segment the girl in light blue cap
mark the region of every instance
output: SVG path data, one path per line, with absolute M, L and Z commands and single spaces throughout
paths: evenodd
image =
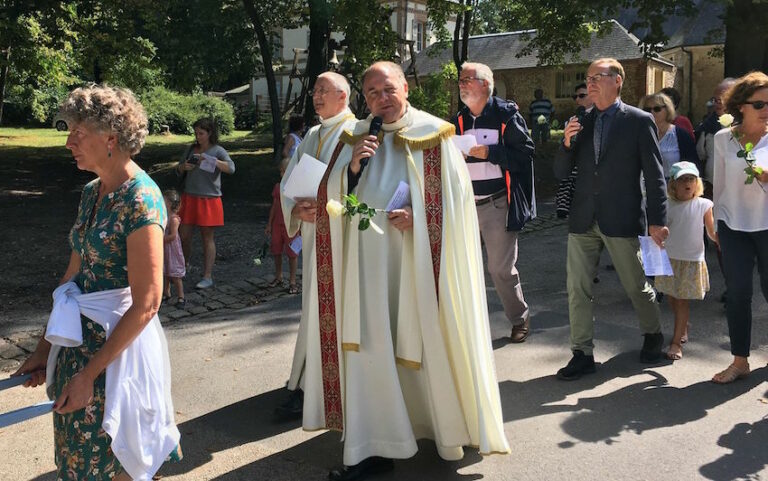
M 670 360 L 682 360 L 682 344 L 687 341 L 690 312 L 689 300 L 702 300 L 710 287 L 704 252 L 704 240 L 701 234 L 705 226 L 708 235 L 714 242 L 718 242 L 713 220 L 712 201 L 701 197 L 703 190 L 703 184 L 696 165 L 691 162 L 683 161 L 671 165 L 668 187 L 669 204 L 667 212 L 668 224 L 670 233 L 665 243 L 665 247 L 673 269 L 673 276 L 656 276 L 655 288 L 667 296 L 675 319 L 675 327 L 673 337 L 667 355 Z

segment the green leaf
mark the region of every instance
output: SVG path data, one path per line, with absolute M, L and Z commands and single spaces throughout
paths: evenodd
M 751 175 L 748 175 L 745 181 L 745 184 L 752 184 L 755 178 Z
M 367 230 L 370 226 L 370 219 L 365 217 L 361 218 L 358 225 L 358 230 L 363 231 Z
M 369 209 L 368 205 L 365 203 L 360 203 L 359 206 L 360 210 L 363 211 L 368 211 Z

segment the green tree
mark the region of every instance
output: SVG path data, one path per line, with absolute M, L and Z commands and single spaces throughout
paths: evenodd
M 451 110 L 451 94 L 450 85 L 457 77 L 457 71 L 454 63 L 449 63 L 444 65 L 440 71 L 429 75 L 422 81 L 421 86 L 409 89 L 409 101 L 411 105 L 418 109 L 426 111 L 440 118 L 448 119 L 452 113 Z
M 768 20 L 768 3 L 760 0 L 725 0 L 726 8 L 725 25 L 726 37 L 724 49 L 725 76 L 732 77 L 738 77 L 752 70 L 759 70 L 768 73 L 768 31 L 764 28 Z
M 276 159 L 280 154 L 282 139 L 282 110 L 278 95 L 274 70 L 275 64 L 279 64 L 280 58 L 274 58 L 273 53 L 274 48 L 279 46 L 279 42 L 274 34 L 275 30 L 296 26 L 300 18 L 300 10 L 303 5 L 299 2 L 294 0 L 263 0 L 256 2 L 252 0 L 242 0 L 242 2 L 258 41 L 265 78 L 267 82 L 272 121 L 273 146 Z M 264 26 L 269 26 L 268 32 Z
M 75 65 L 71 59 L 73 34 L 68 27 L 68 21 L 71 17 L 71 7 L 65 2 L 44 1 L 36 2 L 19 1 L 0 1 L 0 121 L 2 121 L 3 107 L 7 94 L 27 107 L 31 116 L 37 121 L 42 122 L 47 120 L 54 105 L 70 83 L 74 82 L 73 70 Z

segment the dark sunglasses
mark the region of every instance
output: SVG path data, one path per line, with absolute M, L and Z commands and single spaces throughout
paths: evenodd
M 584 93 L 579 93 L 581 94 L 576 94 L 572 95 L 573 100 L 580 99 L 582 99 L 588 96 L 588 94 Z
M 749 104 L 750 105 L 756 110 L 761 110 L 766 106 L 768 105 L 768 102 L 764 101 L 746 101 L 745 104 Z
M 643 110 L 650 113 L 652 111 L 656 113 L 660 112 L 665 109 L 665 106 L 656 106 L 652 107 L 647 107 L 643 108 Z

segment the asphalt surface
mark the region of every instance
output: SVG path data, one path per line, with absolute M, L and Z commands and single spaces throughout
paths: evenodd
M 712 291 L 706 300 L 692 303 L 690 339 L 682 360 L 651 366 L 637 362 L 642 341 L 633 310 L 614 272 L 605 269 L 607 254 L 602 262 L 595 291 L 597 373 L 572 382 L 557 381 L 553 374 L 569 360 L 567 300 L 565 281 L 566 228 L 562 225 L 521 236 L 519 266 L 526 298 L 531 305 L 533 333 L 526 343 L 518 345 L 508 344 L 509 326 L 490 282 L 488 289 L 496 366 L 504 412 L 505 429 L 513 451 L 513 455 L 482 457 L 470 448 L 461 462 L 440 461 L 433 443 L 423 440 L 415 458 L 395 462 L 395 471 L 370 479 L 408 481 L 485 480 L 768 480 L 768 307 L 762 296 L 754 299 L 752 374 L 747 379 L 722 387 L 708 380 L 730 362 L 726 322 L 719 298 L 724 285 L 712 252 L 708 252 Z M 277 424 L 272 420 L 272 409 L 284 399 L 300 308 L 300 297 L 284 297 L 241 309 L 224 309 L 175 321 L 165 325 L 174 369 L 173 392 L 185 458 L 181 463 L 165 466 L 160 473 L 167 480 L 326 480 L 328 469 L 341 463 L 341 445 L 338 433 L 304 432 L 298 422 Z M 55 480 L 51 418 L 45 417 L 0 430 L 0 480 Z M 17 388 L 0 393 L 0 413 L 45 399 L 44 391 Z M 668 341 L 673 321 L 668 306 L 663 305 L 663 331 Z

